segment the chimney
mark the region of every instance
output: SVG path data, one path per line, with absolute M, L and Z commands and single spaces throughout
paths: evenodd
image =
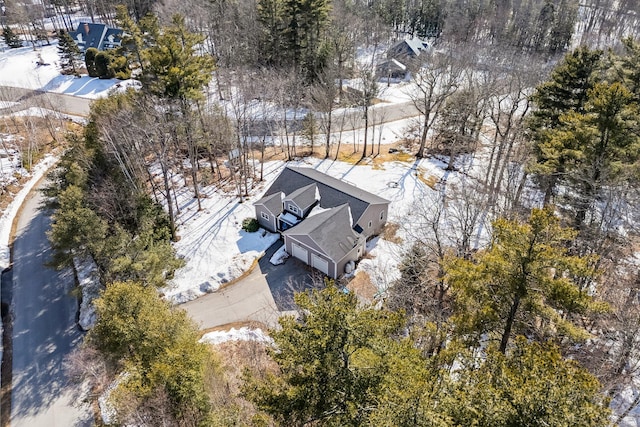
M 87 34 L 88 35 L 90 30 L 89 25 L 88 23 L 84 23 L 84 28 L 85 34 Z

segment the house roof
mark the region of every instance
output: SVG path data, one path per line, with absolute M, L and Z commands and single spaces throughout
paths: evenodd
M 406 71 L 407 67 L 403 64 L 397 60 L 393 58 L 388 59 L 382 62 L 377 65 L 378 70 L 383 71 L 387 73 L 391 71 Z
M 282 199 L 284 195 L 280 192 L 277 192 L 270 195 L 264 197 L 254 203 L 256 205 L 260 204 L 262 205 L 275 216 L 279 215 L 283 210 L 282 203 Z
M 294 202 L 297 206 L 304 210 L 311 206 L 320 198 L 318 192 L 316 183 L 314 183 L 300 188 L 289 194 L 285 196 L 284 200 L 290 200 Z
M 112 47 L 112 45 L 116 45 L 120 44 L 122 38 L 123 30 L 118 28 L 107 28 L 103 39 L 101 48 L 104 47 Z
M 307 236 L 313 240 L 322 251 L 335 262 L 339 261 L 358 244 L 362 242 L 363 237 L 357 233 L 352 229 L 352 221 L 350 209 L 348 203 L 343 205 L 321 212 L 316 215 L 309 217 L 292 228 L 283 232 L 284 235 L 295 238 L 296 235 Z
M 330 176 L 311 168 L 287 166 L 276 179 L 265 194 L 270 195 L 279 192 L 290 194 L 300 188 L 313 184 L 317 184 L 318 189 L 320 196 L 320 206 L 323 208 L 332 208 L 348 203 L 355 222 L 358 221 L 369 205 L 376 204 L 389 204 L 390 202 L 385 199 L 340 180 Z
M 114 44 L 120 43 L 123 31 L 120 29 L 107 27 L 105 24 L 99 23 L 94 23 L 80 22 L 76 31 L 69 32 L 69 34 L 77 43 L 79 47 L 83 50 L 93 47 L 102 51 L 105 42 L 109 43 L 107 37 L 112 36 Z
M 396 50 L 400 47 L 404 47 L 404 44 L 415 57 L 419 56 L 421 52 L 426 50 L 428 46 L 427 43 L 417 38 L 413 38 L 409 39 L 406 39 L 398 42 L 392 46 L 390 50 Z

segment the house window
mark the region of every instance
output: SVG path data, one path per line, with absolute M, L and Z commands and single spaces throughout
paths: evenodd
M 297 214 L 298 212 L 298 208 L 295 206 L 291 204 L 288 204 L 288 210 L 289 210 L 293 213 Z
M 385 212 L 383 211 L 381 211 L 380 215 L 380 219 L 381 221 L 384 220 L 384 216 Z
M 264 212 L 261 212 L 261 217 L 266 220 L 269 221 L 270 219 L 269 215 Z
M 368 228 L 371 228 L 372 226 L 372 221 L 369 221 L 368 224 Z

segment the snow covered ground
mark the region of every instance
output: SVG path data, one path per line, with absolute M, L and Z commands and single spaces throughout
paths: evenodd
M 123 90 L 129 86 L 137 86 L 138 82 L 131 80 L 122 81 L 115 79 L 100 79 L 87 76 L 78 77 L 60 74 L 59 59 L 57 41 L 48 46 L 44 46 L 35 50 L 31 46 L 14 49 L 8 49 L 0 53 L 0 86 L 6 86 L 60 93 L 91 99 L 107 96 L 111 90 Z M 38 63 L 44 63 L 49 65 L 38 65 Z
M 264 332 L 258 328 L 255 329 L 247 327 L 242 327 L 238 329 L 232 328 L 227 331 L 215 331 L 204 334 L 200 341 L 201 342 L 211 344 L 218 344 L 229 341 L 254 341 L 266 343 L 273 343 L 272 339 Z

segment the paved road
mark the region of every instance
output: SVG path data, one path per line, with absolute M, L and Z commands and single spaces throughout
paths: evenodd
M 9 114 L 27 109 L 31 107 L 40 107 L 71 115 L 86 116 L 89 114 L 91 100 L 63 94 L 54 93 L 4 86 L 0 86 L 0 101 L 5 101 L 16 102 L 19 104 L 6 108 L 0 108 L 0 114 Z
M 45 266 L 51 256 L 51 250 L 45 234 L 50 225 L 48 213 L 38 210 L 41 197 L 39 192 L 34 192 L 32 197 L 26 201 L 19 219 L 14 248 L 12 309 L 13 313 L 13 377 L 11 427 L 56 427 L 93 426 L 91 407 L 81 402 L 79 385 L 69 383 L 64 372 L 63 363 L 65 356 L 81 343 L 82 336 L 76 325 L 77 299 L 70 294 L 74 281 L 71 270 L 55 271 Z

